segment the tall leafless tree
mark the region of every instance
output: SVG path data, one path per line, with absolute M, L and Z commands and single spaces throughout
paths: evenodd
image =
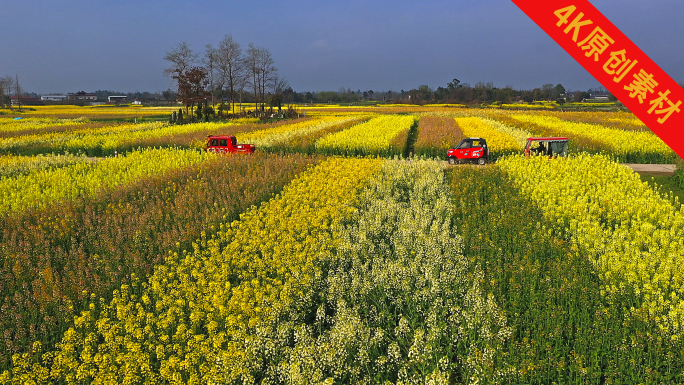
M 178 77 L 185 73 L 187 69 L 196 64 L 199 57 L 198 53 L 193 52 L 188 43 L 184 41 L 178 43 L 172 50 L 166 52 L 164 58 L 170 65 L 169 67 L 164 69 L 164 74 L 177 81 Z M 178 94 L 180 94 L 180 89 L 178 89 Z M 180 87 L 180 84 L 176 84 Z
M 21 100 L 22 92 L 20 84 L 18 79 L 18 75 L 15 75 L 14 90 L 17 98 L 18 108 L 20 112 L 21 110 Z
M 237 78 L 235 92 L 239 94 L 239 108 L 241 112 L 242 110 L 242 96 L 249 84 L 249 79 L 248 75 L 245 71 L 241 76 Z M 233 104 L 233 108 L 234 110 L 234 106 Z
M 244 60 L 246 69 L 249 74 L 249 84 L 253 90 L 253 93 L 255 101 L 255 113 L 258 109 L 259 103 L 259 73 L 260 75 L 259 66 L 259 49 L 250 43 L 245 55 Z
M 277 73 L 273 75 L 271 85 L 272 101 L 271 105 L 278 107 L 278 113 L 280 114 L 282 111 L 283 94 L 289 86 L 288 81 L 284 78 L 280 77 Z
M 235 95 L 238 88 L 238 83 L 246 76 L 245 71 L 245 63 L 243 59 L 240 44 L 235 41 L 231 35 L 226 35 L 220 43 L 217 50 L 216 65 L 220 81 L 222 85 L 227 85 L 229 90 L 233 113 L 235 113 Z
M 260 73 L 260 98 L 262 105 L 262 112 L 264 111 L 267 88 L 273 83 L 277 74 L 277 69 L 274 65 L 274 61 L 271 56 L 270 52 L 265 48 L 261 48 L 259 54 L 260 58 L 259 63 L 260 65 L 259 69 Z
M 215 88 L 214 77 L 217 59 L 218 50 L 211 45 L 207 43 L 205 50 L 205 54 L 203 58 L 203 62 L 207 67 L 210 85 L 211 94 L 212 102 L 212 107 L 216 106 L 215 105 L 214 94 Z
M 250 43 L 249 48 L 246 53 L 245 60 L 247 68 L 250 74 L 250 83 L 251 87 L 254 91 L 256 109 L 259 109 L 259 104 L 261 104 L 261 112 L 263 113 L 265 105 L 265 97 L 268 85 L 269 86 L 278 70 L 273 66 L 274 62 L 269 51 L 265 48 L 259 48 Z
M 11 108 L 10 94 L 14 91 L 12 90 L 14 81 L 11 76 L 6 76 L 1 78 L 0 79 L 0 107 L 7 107 Z

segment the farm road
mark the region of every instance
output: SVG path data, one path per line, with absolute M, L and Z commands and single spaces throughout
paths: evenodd
M 673 175 L 675 171 L 675 164 L 622 164 L 622 165 L 630 168 L 641 175 L 646 173 L 656 175 Z
M 623 166 L 631 168 L 634 171 L 640 174 L 656 175 L 660 175 L 665 176 L 674 174 L 676 166 L 673 164 L 620 164 Z M 450 166 L 445 160 L 445 166 Z

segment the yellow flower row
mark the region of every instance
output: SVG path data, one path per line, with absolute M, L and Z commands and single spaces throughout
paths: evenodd
M 115 106 L 109 105 L 95 106 L 55 105 L 51 106 L 31 106 L 30 109 L 25 109 L 20 113 L 15 109 L 14 113 L 23 116 L 61 116 L 78 117 L 85 116 L 93 118 L 115 116 L 136 117 L 158 115 L 169 115 L 174 111 L 178 110 L 181 106 L 169 107 Z
M 109 304 L 95 301 L 75 322 L 75 326 L 66 333 L 57 351 L 44 354 L 41 363 L 33 362 L 30 354 L 14 357 L 15 369 L 0 376 L 0 383 L 38 382 L 95 383 L 217 383 L 219 357 L 244 362 L 243 370 L 249 373 L 249 366 L 259 366 L 262 358 L 247 356 L 245 345 L 249 345 L 260 324 L 279 315 L 279 309 L 310 300 L 305 293 L 311 293 L 310 282 L 319 271 L 314 262 L 329 255 L 339 241 L 339 232 L 334 225 L 351 214 L 350 203 L 359 189 L 380 167 L 382 161 L 367 159 L 331 159 L 304 173 L 268 202 L 241 215 L 241 220 L 222 226 L 216 239 L 201 241 L 192 252 L 169 255 L 165 264 L 156 268 L 148 283 L 121 287 Z
M 337 124 L 342 124 L 357 118 L 353 116 L 343 117 L 344 118 L 334 117 L 324 117 L 308 120 L 293 124 L 285 125 L 267 129 L 237 135 L 238 142 L 245 143 L 255 144 L 257 148 L 264 147 L 269 147 L 279 143 L 285 142 L 294 137 L 310 134 L 327 128 Z
M 0 140 L 0 150 L 13 151 L 32 146 L 50 147 L 57 151 L 77 152 L 95 148 L 99 148 L 106 152 L 111 152 L 116 149 L 147 139 L 159 138 L 205 131 L 209 134 L 220 134 L 222 127 L 251 123 L 255 123 L 258 119 L 240 119 L 235 121 L 225 122 L 198 123 L 183 125 L 169 125 L 168 123 L 156 122 L 136 124 L 127 124 L 83 129 L 66 132 L 58 132 L 36 135 L 28 135 Z
M 499 156 L 503 154 L 516 153 L 520 153 L 524 145 L 520 142 L 520 138 L 527 135 L 525 133 L 492 120 L 476 117 L 463 117 L 461 118 L 455 118 L 457 123 L 463 132 L 463 137 L 480 137 L 486 140 L 492 155 Z M 511 136 L 514 132 L 515 138 Z
M 147 149 L 116 158 L 109 158 L 96 162 L 82 162 L 63 168 L 37 170 L 26 175 L 0 179 L 0 213 L 29 208 L 41 208 L 60 200 L 71 200 L 77 197 L 95 194 L 99 189 L 124 184 L 143 176 L 160 174 L 169 169 L 178 168 L 202 161 L 209 155 L 193 151 L 187 151 L 175 149 Z
M 498 161 L 499 166 L 510 175 L 520 188 L 543 208 L 545 215 L 555 226 L 556 235 L 571 239 L 576 251 L 588 256 L 594 264 L 605 286 L 605 292 L 609 294 L 634 292 L 638 299 L 632 311 L 642 311 L 655 318 L 663 331 L 674 339 L 680 339 L 684 330 L 684 271 L 680 268 L 684 262 L 684 210 L 678 202 L 663 198 L 630 169 L 613 162 L 605 156 L 583 155 L 566 159 L 556 159 L 511 157 Z
M 527 114 L 512 114 L 511 117 L 520 121 L 548 127 L 559 131 L 568 136 L 581 136 L 604 144 L 612 148 L 612 154 L 618 156 L 621 161 L 631 163 L 655 163 L 670 162 L 674 160 L 676 155 L 660 138 L 650 132 L 634 131 L 628 131 L 610 128 L 601 125 L 566 121 L 555 117 Z
M 50 155 L 28 156 L 13 156 L 15 155 L 0 156 L 0 178 L 22 174 L 26 174 L 34 170 L 61 167 L 73 164 L 88 161 L 84 156 L 79 156 L 67 154 L 65 155 Z
M 412 116 L 394 115 L 385 115 L 372 119 L 367 122 L 337 133 L 324 137 L 316 142 L 316 146 L 317 150 L 324 152 L 367 155 L 372 154 L 388 154 L 392 153 L 391 144 L 393 139 L 403 132 L 408 130 L 414 124 L 416 119 Z
M 69 119 L 43 118 L 27 118 L 19 120 L 15 120 L 11 118 L 0 118 L 0 132 L 10 132 L 34 130 L 50 127 L 77 126 L 91 122 L 88 120 L 83 118 Z

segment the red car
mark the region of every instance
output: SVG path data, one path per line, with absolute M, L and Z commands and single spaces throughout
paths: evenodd
M 255 144 L 238 144 L 235 136 L 218 136 L 210 135 L 208 138 L 205 149 L 207 152 L 224 153 L 245 153 L 252 154 L 255 150 Z
M 453 164 L 465 162 L 475 162 L 483 166 L 487 162 L 489 155 L 489 149 L 487 146 L 486 140 L 482 138 L 465 138 L 454 148 L 447 150 L 447 160 L 449 164 Z

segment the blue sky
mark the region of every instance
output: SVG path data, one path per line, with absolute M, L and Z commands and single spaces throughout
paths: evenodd
M 452 1 L 352 0 L 346 2 L 269 0 L 250 2 L 153 0 L 121 1 L 45 0 L 17 1 L 0 0 L 0 59 L 0 76 L 17 74 L 25 90 L 41 93 L 87 91 L 106 89 L 122 91 L 162 91 L 171 84 L 162 74 L 164 53 L 181 41 L 187 41 L 195 50 L 203 51 L 206 44 L 217 45 L 224 35 L 230 34 L 245 47 L 250 43 L 269 49 L 280 72 L 296 91 L 336 90 L 341 87 L 374 91 L 410 89 L 425 83 L 434 88 L 445 85 L 454 78 L 473 84 L 479 81 L 492 82 L 498 87 L 510 85 L 517 89 L 529 89 L 547 83 L 560 83 L 573 90 L 600 86 L 597 82 L 509 0 Z M 676 81 L 684 81 L 684 3 L 680 0 L 594 0 L 590 1 Z

